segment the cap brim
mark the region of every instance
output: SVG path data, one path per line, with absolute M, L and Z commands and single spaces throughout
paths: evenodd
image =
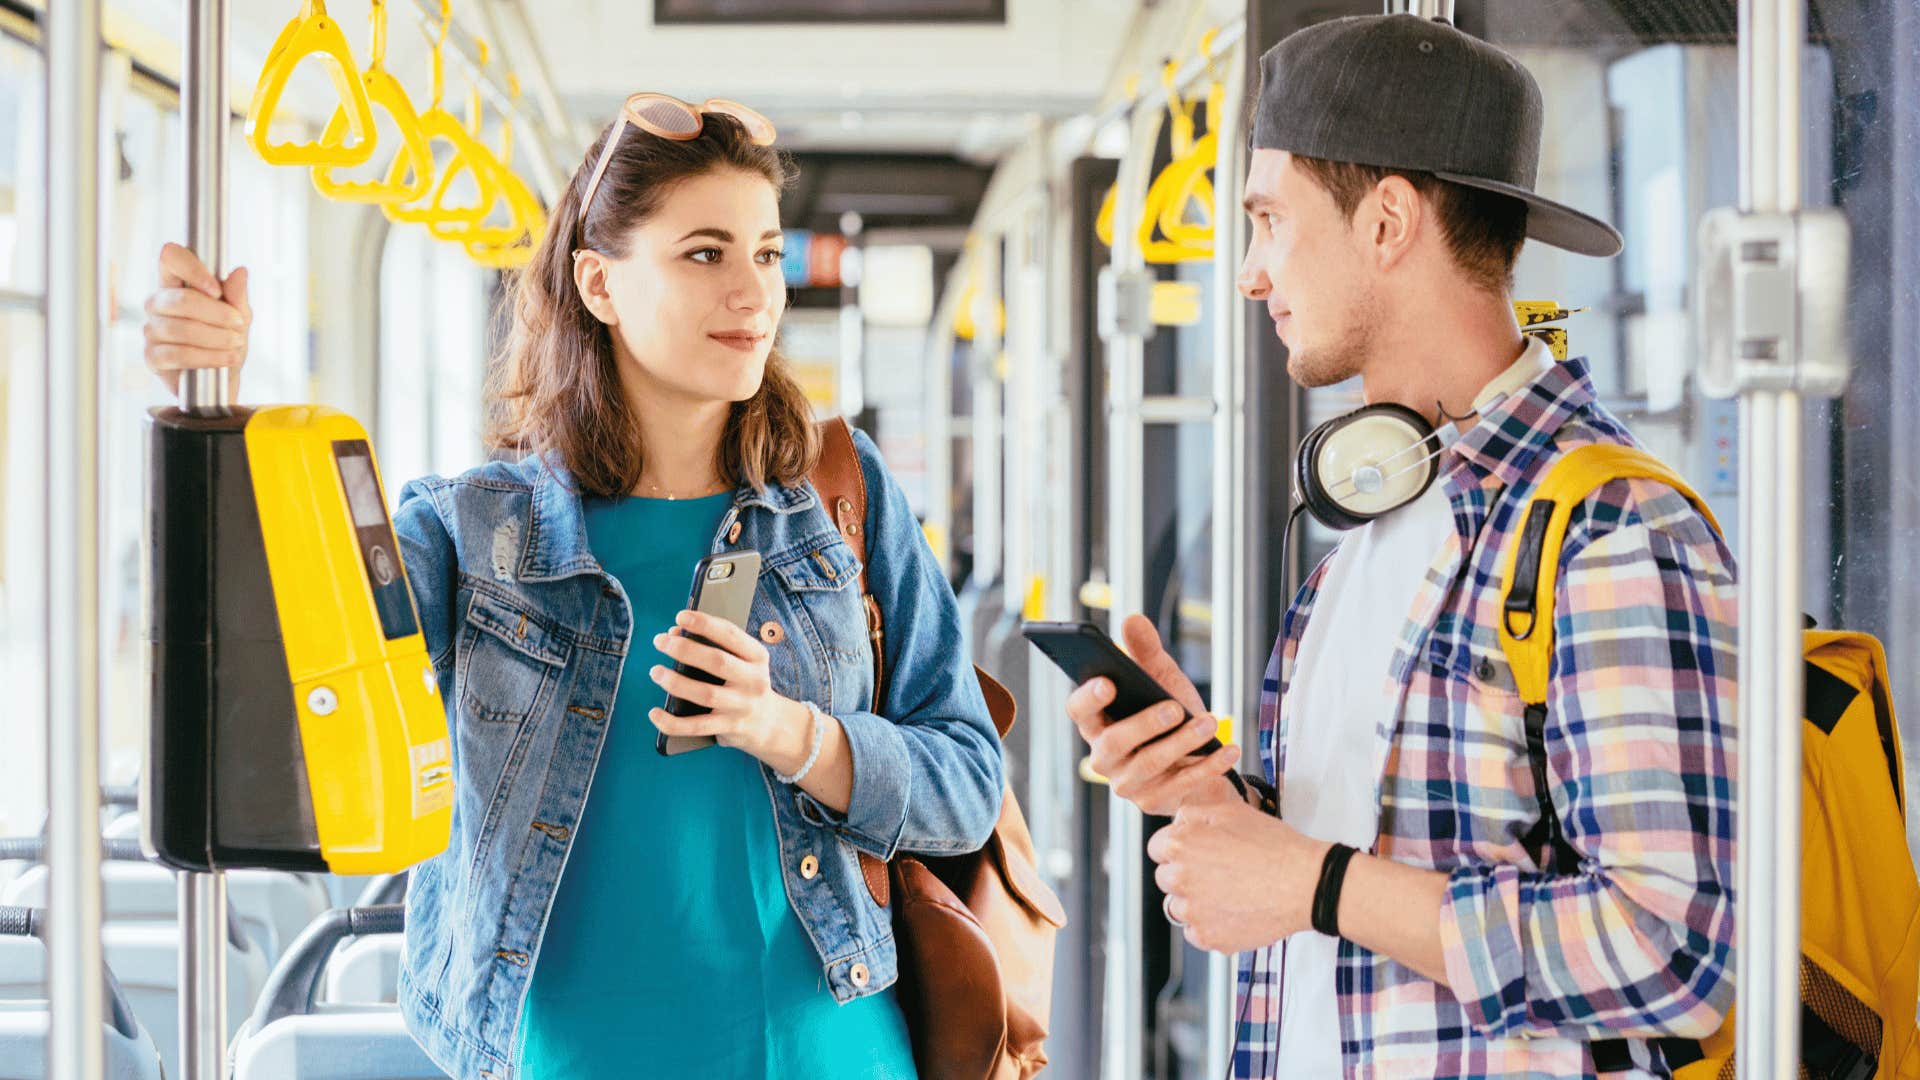
M 1530 238 L 1552 246 L 1579 254 L 1597 257 L 1615 257 L 1623 248 L 1623 240 L 1619 232 L 1606 222 L 1540 196 L 1529 190 L 1509 183 L 1449 172 L 1434 172 L 1435 176 L 1447 181 L 1516 198 L 1529 206 L 1526 234 Z

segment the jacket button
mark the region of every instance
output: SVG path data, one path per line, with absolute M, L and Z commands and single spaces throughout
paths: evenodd
M 856 962 L 849 971 L 849 977 L 856 987 L 863 988 L 868 985 L 870 978 L 870 972 L 866 965 Z
M 1493 682 L 1497 674 L 1493 664 L 1490 659 L 1483 657 L 1478 664 L 1476 672 L 1477 677 L 1484 682 Z
M 779 644 L 784 638 L 784 630 L 777 622 L 767 621 L 759 628 L 759 636 L 766 644 Z
M 839 514 L 844 515 L 850 512 L 853 508 L 851 502 L 847 499 L 843 497 L 838 499 L 836 503 L 836 509 Z
M 742 523 L 736 520 L 730 527 L 726 535 L 726 539 L 729 544 L 736 543 L 741 535 L 742 529 Z
M 819 874 L 819 863 L 817 857 L 811 853 L 802 858 L 799 869 L 801 876 L 806 880 L 811 880 Z

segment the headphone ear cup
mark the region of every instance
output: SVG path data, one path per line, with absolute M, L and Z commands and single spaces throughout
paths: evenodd
M 1354 414 L 1350 414 L 1322 423 L 1312 430 L 1303 442 L 1296 460 L 1295 476 L 1296 486 L 1301 503 L 1314 518 L 1329 528 L 1339 531 L 1348 531 L 1366 523 L 1371 517 L 1357 517 L 1342 507 L 1334 496 L 1327 491 L 1321 479 L 1320 455 L 1329 437 L 1346 424 Z
M 1407 426 L 1419 445 L 1423 447 L 1422 475 L 1416 490 L 1398 505 L 1405 505 L 1424 494 L 1438 477 L 1440 469 L 1440 456 L 1444 449 L 1434 425 L 1415 410 L 1393 403 L 1383 403 L 1378 408 L 1398 416 Z
M 1438 476 L 1440 447 L 1432 425 L 1418 412 L 1395 403 L 1380 403 L 1363 407 L 1317 426 L 1303 441 L 1295 465 L 1295 483 L 1301 503 L 1320 523 L 1339 531 L 1352 530 L 1421 496 Z M 1322 483 L 1321 457 L 1342 432 L 1365 420 L 1376 426 L 1382 419 L 1404 429 L 1407 449 L 1419 448 L 1424 460 L 1411 467 L 1422 471 L 1410 494 L 1390 504 L 1367 509 L 1346 505 Z M 1357 429 L 1355 434 L 1367 438 L 1378 438 L 1377 432 L 1370 436 Z

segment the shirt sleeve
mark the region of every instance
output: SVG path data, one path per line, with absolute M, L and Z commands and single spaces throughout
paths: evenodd
M 435 505 L 435 480 L 414 480 L 403 486 L 392 522 L 430 658 L 445 682 L 453 647 L 452 610 L 456 592 L 457 564 L 451 537 Z
M 1556 643 L 1546 733 L 1549 786 L 1567 840 L 1580 857 L 1579 867 L 1552 874 L 1503 863 L 1466 866 L 1452 872 L 1441 921 L 1448 981 L 1478 1032 L 1493 1038 L 1532 1034 L 1582 1038 L 1677 1036 L 1699 1038 L 1715 1032 L 1732 1003 L 1737 595 L 1730 555 L 1690 509 L 1671 527 L 1654 528 L 1633 514 L 1567 560 L 1556 592 Z

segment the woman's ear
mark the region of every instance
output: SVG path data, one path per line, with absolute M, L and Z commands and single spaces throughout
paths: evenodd
M 609 264 L 605 256 L 596 251 L 583 249 L 573 252 L 573 278 L 576 289 L 584 304 L 592 315 L 607 326 L 616 326 L 618 321 L 608 288 Z

